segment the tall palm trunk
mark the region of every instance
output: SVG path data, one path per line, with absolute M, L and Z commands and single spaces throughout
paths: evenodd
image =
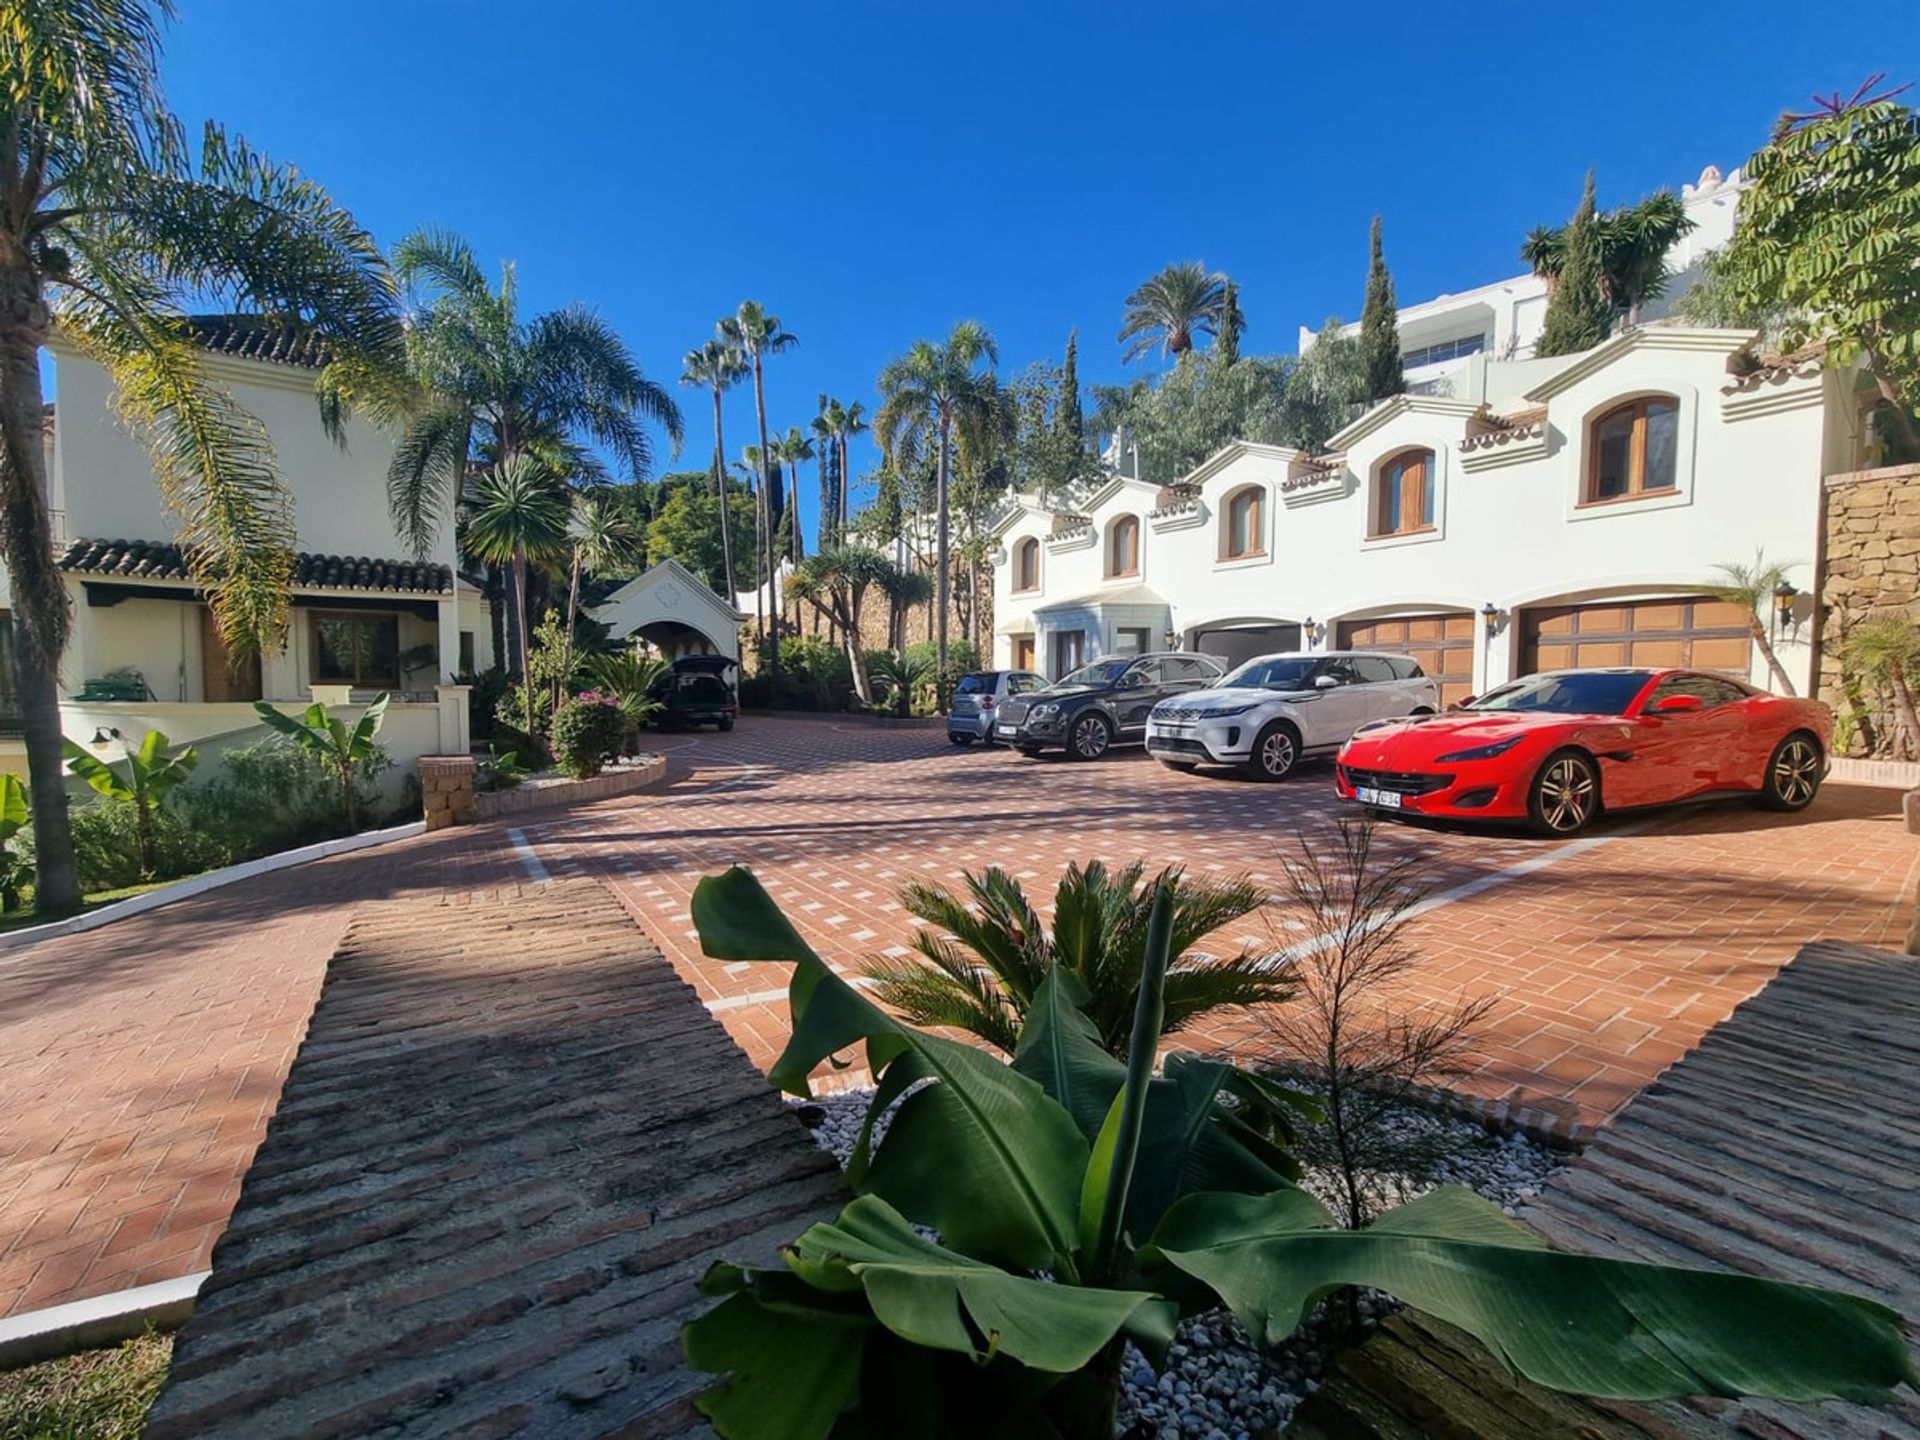
M 830 489 L 829 478 L 829 455 L 830 443 L 823 438 L 822 442 L 817 448 L 820 476 L 820 487 L 822 499 L 819 540 L 821 544 L 838 542 L 836 507 L 835 498 Z
M 764 396 L 762 357 L 756 347 L 753 356 L 753 373 L 759 446 L 759 465 L 761 473 L 761 497 L 760 502 L 764 536 L 762 543 L 767 561 L 767 607 L 772 611 L 772 642 L 769 655 L 770 676 L 776 689 L 780 666 L 779 645 L 780 607 L 774 597 L 774 555 L 777 545 L 771 503 L 771 462 Z
M 66 632 L 67 592 L 53 560 L 43 441 L 43 397 L 38 356 L 51 319 L 36 278 L 17 262 L 0 279 L 0 433 L 0 556 L 6 561 L 12 592 L 18 696 L 29 769 L 36 870 L 35 908 L 46 915 L 78 909 L 81 900 L 68 822 L 57 670 Z
M 940 704 L 944 706 L 948 655 L 949 559 L 949 478 L 951 417 L 944 409 L 939 417 L 939 460 L 937 474 L 936 513 L 936 566 L 935 595 L 937 635 L 936 660 L 936 692 Z
M 764 656 L 766 627 L 765 620 L 765 564 L 766 554 L 764 496 L 764 486 L 751 476 L 749 482 L 755 518 L 755 625 L 756 659 Z
M 839 529 L 843 539 L 850 520 L 850 500 L 849 445 L 847 436 L 843 434 L 836 439 L 840 462 L 840 473 L 838 494 L 839 510 Z
M 581 548 L 577 544 L 573 549 L 571 560 L 565 631 L 562 644 L 563 656 L 561 684 L 565 684 L 572 673 L 573 646 L 582 568 Z M 557 706 L 560 696 L 556 694 L 555 701 Z
M 526 561 L 523 549 L 516 544 L 511 563 L 511 570 L 517 610 L 517 626 L 525 705 L 524 718 L 528 735 L 538 736 L 534 713 L 533 683 L 531 674 L 527 606 Z
M 725 474 L 724 444 L 721 387 L 717 384 L 712 387 L 714 419 L 714 477 L 718 507 L 726 600 L 730 608 L 736 603 L 737 596 L 730 533 L 730 512 Z
M 1765 627 L 1759 618 L 1757 608 L 1752 608 L 1749 615 L 1750 632 L 1766 663 L 1770 673 L 1785 696 L 1797 697 L 1797 690 L 1775 653 Z M 1766 603 L 1763 596 L 1759 603 Z
M 1920 720 L 1904 666 L 1899 659 L 1890 659 L 1887 669 L 1888 682 L 1894 698 L 1896 714 L 1900 728 L 1904 734 L 1909 756 L 1920 755 Z

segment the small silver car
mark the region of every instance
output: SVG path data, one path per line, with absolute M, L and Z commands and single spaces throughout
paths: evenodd
M 955 746 L 968 746 L 979 740 L 991 745 L 993 741 L 996 710 L 1008 697 L 1028 694 L 1045 687 L 1048 683 L 1043 676 L 1026 670 L 974 671 L 961 677 L 955 689 L 947 719 L 948 738 Z

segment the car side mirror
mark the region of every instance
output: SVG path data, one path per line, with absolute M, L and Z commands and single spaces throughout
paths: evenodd
M 1336 688 L 1342 683 L 1338 677 L 1328 674 L 1323 674 L 1316 677 L 1313 683 L 1316 689 L 1325 690 Z
M 1698 695 L 1678 694 L 1663 698 L 1654 704 L 1653 709 L 1654 714 L 1671 714 L 1698 711 L 1703 707 L 1703 700 Z

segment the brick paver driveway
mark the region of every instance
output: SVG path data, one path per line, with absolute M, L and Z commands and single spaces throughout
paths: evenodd
M 1182 863 L 1197 874 L 1249 873 L 1279 889 L 1278 857 L 1301 828 L 1336 810 L 1324 770 L 1279 787 L 1167 772 L 1134 751 L 1091 766 L 951 749 L 939 731 L 881 729 L 850 722 L 750 719 L 734 734 L 667 737 L 674 762 L 667 790 L 515 827 L 481 826 L 249 881 L 136 919 L 0 957 L 0 1316 L 202 1270 L 274 1104 L 331 951 L 359 900 L 494 886 L 543 873 L 605 877 L 751 1056 L 765 1065 L 785 1038 L 784 973 L 779 967 L 725 966 L 699 956 L 686 907 L 696 879 L 735 860 L 753 865 L 808 938 L 838 965 L 906 944 L 912 931 L 893 893 L 910 876 L 957 884 L 964 870 L 997 863 L 1019 874 L 1042 903 L 1069 859 Z M 1900 828 L 1895 791 L 1831 786 L 1805 816 L 1764 816 L 1736 803 L 1607 826 L 1581 842 L 1394 827 L 1396 839 L 1428 851 L 1442 895 L 1413 931 L 1426 959 L 1412 1000 L 1494 990 L 1502 996 L 1471 1091 L 1487 1101 L 1527 1106 L 1571 1129 L 1603 1121 L 1815 936 L 1885 944 L 1903 932 L 1918 848 Z M 1284 905 L 1229 932 L 1268 945 L 1300 935 Z M 1258 1035 L 1223 1028 L 1191 1042 L 1257 1047 Z

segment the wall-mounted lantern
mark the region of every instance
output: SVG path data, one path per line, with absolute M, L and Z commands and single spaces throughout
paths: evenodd
M 1490 601 L 1484 604 L 1480 612 L 1483 622 L 1484 633 L 1489 640 L 1495 637 L 1499 630 L 1504 613 Z
M 1784 629 L 1793 623 L 1795 601 L 1800 592 L 1794 585 L 1783 579 L 1774 587 L 1773 594 L 1778 626 Z

